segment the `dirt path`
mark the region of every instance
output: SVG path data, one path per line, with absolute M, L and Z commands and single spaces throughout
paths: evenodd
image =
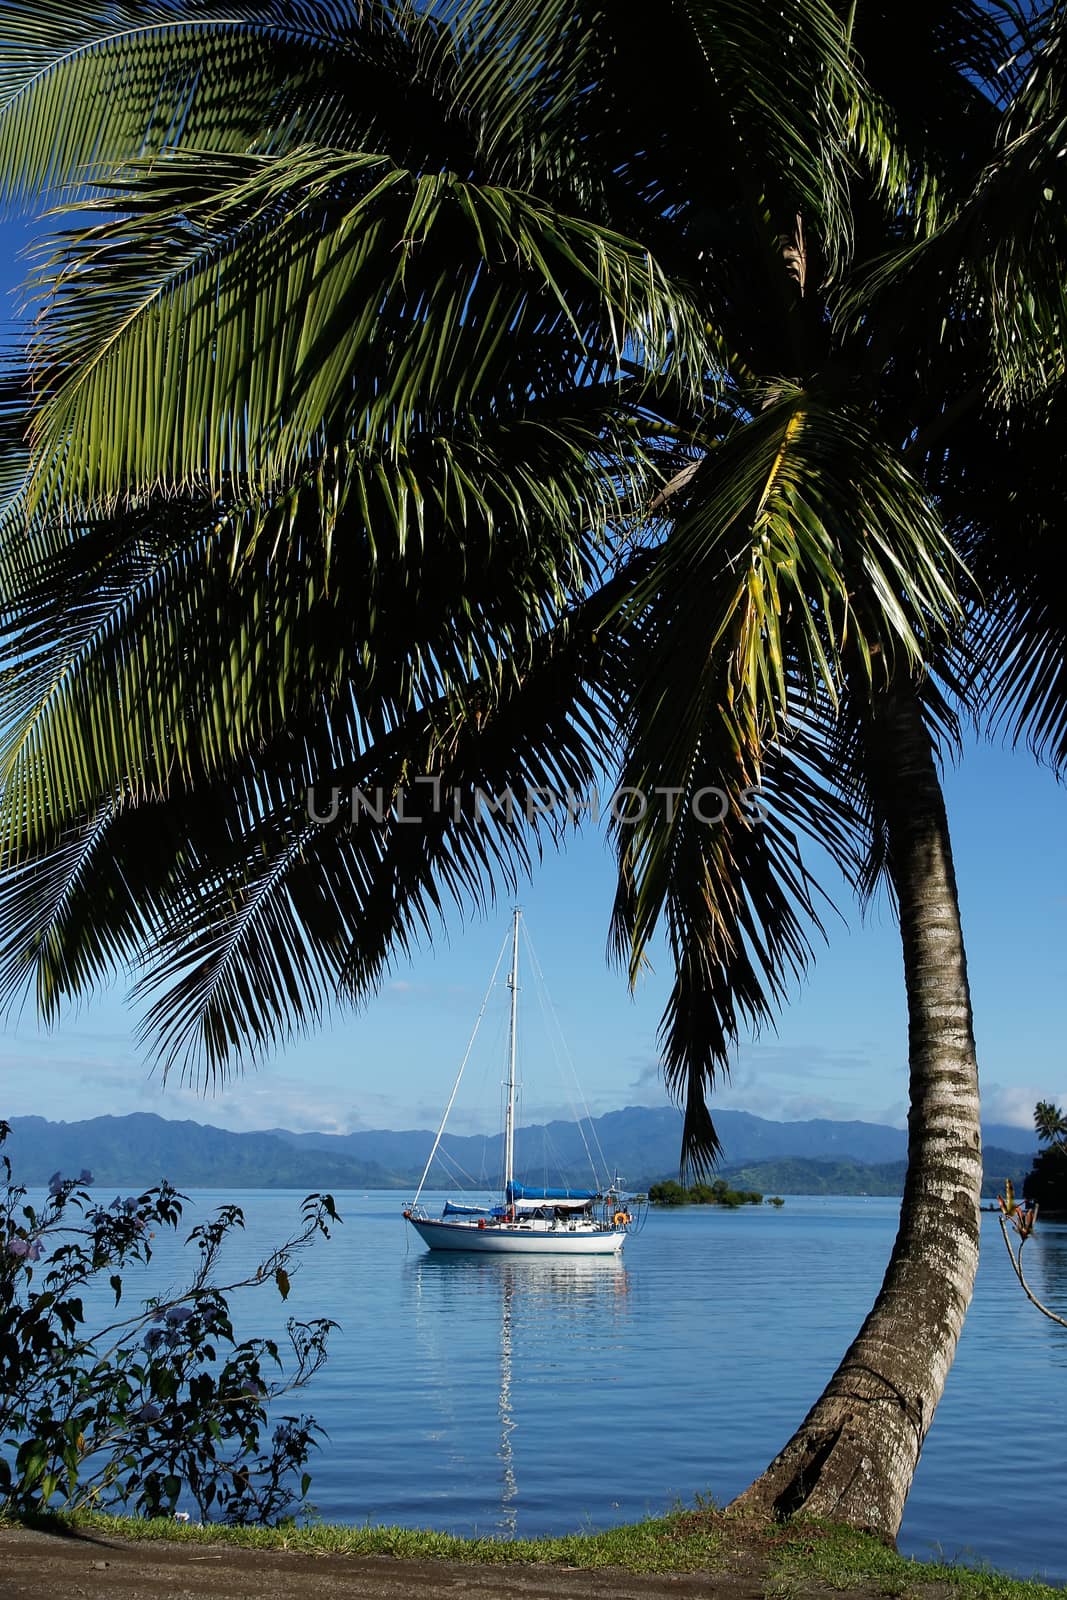
M 478 1600 L 673 1600 L 764 1600 L 765 1588 L 760 1573 L 636 1575 L 616 1569 L 581 1570 L 556 1567 L 471 1565 L 446 1562 L 418 1562 L 379 1557 L 312 1556 L 217 1546 L 114 1541 L 86 1534 L 65 1536 L 5 1528 L 0 1531 L 0 1600 L 364 1600 L 458 1600 L 466 1595 Z

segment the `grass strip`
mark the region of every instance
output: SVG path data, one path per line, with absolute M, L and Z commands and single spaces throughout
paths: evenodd
M 987 1566 L 964 1566 L 957 1563 L 922 1562 L 899 1555 L 880 1540 L 843 1526 L 798 1520 L 764 1534 L 773 1544 L 764 1590 L 769 1600 L 785 1600 L 816 1583 L 835 1590 L 855 1590 L 894 1597 L 912 1596 L 932 1600 L 936 1592 L 962 1600 L 1063 1600 L 1065 1590 L 1037 1580 L 1022 1580 L 998 1572 Z
M 315 1522 L 268 1527 L 184 1523 L 84 1512 L 0 1523 L 59 1533 L 80 1532 L 129 1541 L 205 1544 L 329 1557 L 382 1556 L 408 1560 L 622 1569 L 637 1573 L 695 1572 L 744 1572 L 769 1600 L 787 1600 L 816 1586 L 894 1597 L 913 1596 L 926 1600 L 1063 1600 L 1065 1590 L 1034 1580 L 1020 1580 L 988 1569 L 902 1558 L 877 1539 L 840 1526 L 803 1521 L 765 1526 L 701 1506 L 603 1531 L 535 1539 L 512 1539 L 500 1536 L 461 1537 L 431 1530 Z

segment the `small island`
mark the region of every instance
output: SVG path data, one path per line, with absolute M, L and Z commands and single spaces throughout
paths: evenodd
M 653 1205 L 667 1206 L 708 1205 L 736 1208 L 745 1205 L 760 1205 L 763 1201 L 763 1193 L 753 1190 L 738 1190 L 731 1188 L 725 1179 L 719 1178 L 708 1184 L 698 1184 L 688 1187 L 671 1180 L 651 1185 L 648 1192 L 649 1202 Z

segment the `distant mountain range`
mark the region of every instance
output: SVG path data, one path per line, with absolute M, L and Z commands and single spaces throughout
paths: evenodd
M 15 1116 L 7 1149 L 19 1181 L 45 1183 L 53 1171 L 75 1172 L 87 1166 L 101 1185 L 151 1185 L 164 1176 L 185 1188 L 410 1189 L 417 1182 L 434 1139 L 430 1130 L 364 1131 L 340 1135 L 273 1130 L 239 1134 L 197 1123 L 140 1113 L 68 1123 Z M 906 1156 L 906 1132 L 884 1125 L 823 1119 L 778 1123 L 745 1112 L 723 1109 L 715 1117 L 726 1155 L 720 1172 L 733 1183 L 771 1193 L 900 1193 Z M 588 1183 L 590 1172 L 585 1143 L 633 1190 L 677 1175 L 681 1114 L 671 1107 L 631 1107 L 601 1116 L 583 1127 L 563 1120 L 516 1131 L 516 1171 L 523 1181 Z M 502 1162 L 501 1135 L 445 1135 L 431 1181 L 435 1187 L 496 1187 Z M 1029 1170 L 1037 1141 L 1028 1130 L 996 1124 L 985 1127 L 986 1193 L 993 1193 L 1009 1177 L 1017 1184 Z
M 105 1116 L 78 1122 L 52 1122 L 40 1117 L 10 1118 L 12 1132 L 5 1148 L 20 1182 L 45 1183 L 53 1172 L 75 1173 L 87 1166 L 98 1184 L 151 1185 L 165 1177 L 181 1187 L 338 1189 L 392 1187 L 403 1181 L 372 1163 L 361 1163 L 344 1154 L 298 1149 L 274 1134 L 230 1132 L 190 1121 L 172 1121 L 153 1114 L 139 1113 L 121 1117 Z

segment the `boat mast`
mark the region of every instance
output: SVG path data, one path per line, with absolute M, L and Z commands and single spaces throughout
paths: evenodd
M 512 961 L 508 984 L 511 994 L 506 1116 L 505 1129 L 505 1160 L 504 1195 L 505 1203 L 510 1209 L 512 1202 L 511 1190 L 514 1176 L 514 1124 L 516 1075 L 518 960 L 520 909 L 516 907 L 513 914 Z

